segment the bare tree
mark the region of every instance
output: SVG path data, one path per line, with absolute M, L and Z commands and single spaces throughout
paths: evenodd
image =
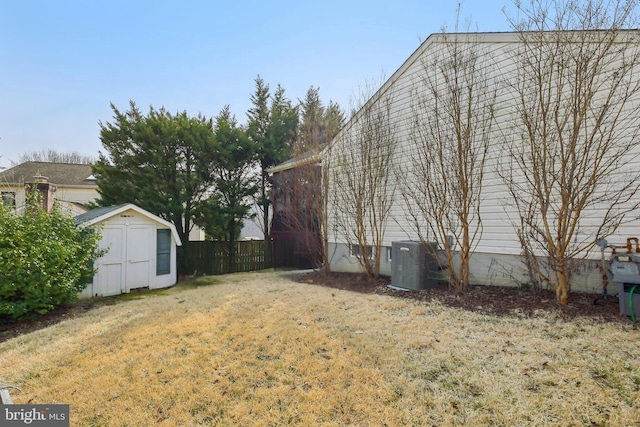
M 345 132 L 337 143 L 332 158 L 331 178 L 333 182 L 332 200 L 331 204 L 336 228 L 351 250 L 355 250 L 357 260 L 368 275 L 375 277 L 379 276 L 383 241 L 391 207 L 395 199 L 397 183 L 393 175 L 393 161 L 397 144 L 396 125 L 392 119 L 393 96 L 388 92 L 371 98 L 373 91 L 370 84 L 361 90 L 352 127 L 349 132 Z
M 59 163 L 82 164 L 90 164 L 96 161 L 94 157 L 81 154 L 75 151 L 66 153 L 57 151 L 53 149 L 41 149 L 43 150 L 26 152 L 20 155 L 17 162 L 12 162 L 13 166 L 29 161 Z
M 491 54 L 483 51 L 478 36 L 471 34 L 448 34 L 443 31 L 433 46 L 433 55 L 423 59 L 420 81 L 412 98 L 412 112 L 410 116 L 410 136 L 412 144 L 410 155 L 412 166 L 409 178 L 411 185 L 403 187 L 403 195 L 407 203 L 407 211 L 413 230 L 428 251 L 434 250 L 430 242 L 436 241 L 441 251 L 436 257 L 443 268 L 449 268 L 449 284 L 459 291 L 467 291 L 469 284 L 471 256 L 482 234 L 482 224 L 480 211 L 487 156 L 495 114 L 497 90 L 493 83 Z M 406 173 L 403 169 L 401 179 L 405 179 Z
M 543 283 L 555 289 L 558 302 L 567 304 L 571 288 L 571 275 L 575 262 L 583 258 L 598 240 L 615 232 L 627 214 L 640 206 L 635 197 L 640 185 L 640 174 L 631 170 L 622 174 L 621 169 L 636 149 L 640 122 L 636 108 L 640 93 L 640 82 L 637 77 L 640 55 L 637 31 L 621 31 L 636 24 L 634 12 L 638 2 L 634 0 L 613 2 L 601 0 L 578 1 L 574 0 L 536 0 L 526 3 L 516 2 L 519 19 L 508 18 L 517 35 L 519 47 L 514 50 L 515 77 L 507 84 L 514 94 L 512 138 L 504 145 L 509 157 L 499 172 L 508 188 L 520 218 L 515 221 L 532 282 Z

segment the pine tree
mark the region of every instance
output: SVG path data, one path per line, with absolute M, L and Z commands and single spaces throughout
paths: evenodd
M 212 180 L 210 166 L 214 143 L 212 121 L 202 116 L 191 117 L 185 112 L 173 115 L 162 108 L 157 110 L 151 106 L 148 115 L 143 115 L 132 101 L 129 111 L 122 113 L 112 104 L 114 115 L 113 123 L 100 124 L 101 131 L 100 138 L 106 153 L 101 153 L 98 161 L 92 166 L 100 195 L 97 205 L 104 206 L 126 203 L 133 203 L 174 224 L 182 242 L 178 268 L 183 272 L 188 254 L 188 237 L 195 209 L 210 188 Z
M 260 189 L 257 202 L 261 208 L 262 225 L 268 257 L 270 255 L 271 244 L 270 221 L 270 193 L 272 185 L 267 169 L 286 160 L 290 155 L 298 124 L 298 115 L 297 110 L 286 96 L 283 88 L 279 84 L 272 98 L 270 94 L 269 87 L 259 76 L 255 79 L 256 91 L 251 97 L 253 107 L 247 111 L 248 123 L 247 135 L 254 144 L 256 149 L 256 155 L 260 165 Z

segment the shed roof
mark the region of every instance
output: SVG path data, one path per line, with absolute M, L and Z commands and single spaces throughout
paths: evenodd
M 88 211 L 73 218 L 75 222 L 78 225 L 90 222 L 100 217 L 104 216 L 108 217 L 108 214 L 128 204 L 123 204 L 119 205 L 103 207 L 96 208 Z
M 76 225 L 91 226 L 99 223 L 129 210 L 133 210 L 139 214 L 161 224 L 170 229 L 178 247 L 182 245 L 181 240 L 174 225 L 171 223 L 133 204 L 132 203 L 96 208 L 79 215 L 74 218 Z
M 55 163 L 30 161 L 19 164 L 0 173 L 0 184 L 17 184 L 22 185 L 28 182 L 33 182 L 35 176 L 43 176 L 47 178 L 49 182 L 56 184 L 58 186 L 86 186 L 97 187 L 95 179 L 92 175 L 91 165 L 84 164 Z

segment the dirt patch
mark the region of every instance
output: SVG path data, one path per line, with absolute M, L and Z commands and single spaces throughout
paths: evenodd
M 342 273 L 323 274 L 319 272 L 311 272 L 297 276 L 297 282 L 319 285 L 362 293 L 372 293 L 416 300 L 425 302 L 436 300 L 449 307 L 499 316 L 523 316 L 530 317 L 542 311 L 553 314 L 561 319 L 570 320 L 580 317 L 596 318 L 608 322 L 631 322 L 630 318 L 620 314 L 618 297 L 579 293 L 573 293 L 567 306 L 556 302 L 555 293 L 548 290 L 533 290 L 514 287 L 507 287 L 475 285 L 466 293 L 457 292 L 445 284 L 441 284 L 435 289 L 412 291 L 395 290 L 388 287 L 391 281 L 389 277 L 371 278 L 364 274 Z

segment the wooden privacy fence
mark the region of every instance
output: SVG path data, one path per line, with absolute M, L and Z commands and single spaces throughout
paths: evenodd
M 234 262 L 232 264 L 229 254 L 228 242 L 214 241 L 190 241 L 188 251 L 189 251 L 187 263 L 188 269 L 186 274 L 192 274 L 197 271 L 197 275 L 217 275 L 238 272 L 244 272 L 260 270 L 272 267 L 272 260 L 266 255 L 265 246 L 265 241 L 240 241 L 234 242 L 235 252 Z M 230 266 L 235 265 L 235 268 Z

